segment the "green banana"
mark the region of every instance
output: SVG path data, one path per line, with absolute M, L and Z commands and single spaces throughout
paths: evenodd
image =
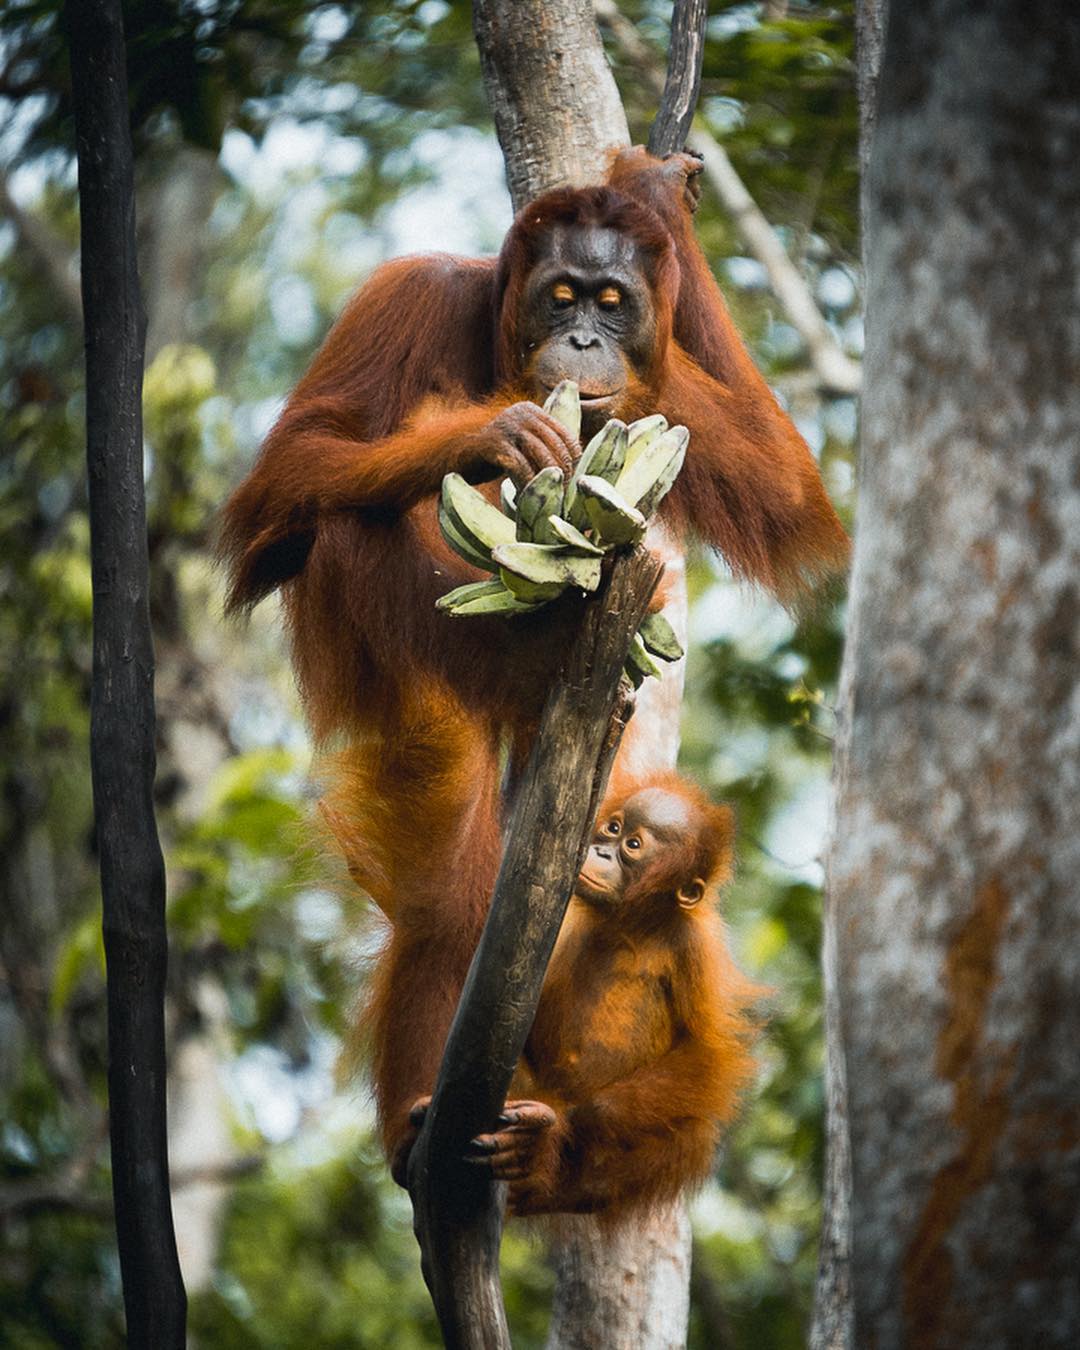
M 535 475 L 517 496 L 516 513 L 516 536 L 519 541 L 552 544 L 559 542 L 549 523 L 549 517 L 562 511 L 564 492 L 564 472 L 556 466 L 549 466 Z
M 515 537 L 515 524 L 457 473 L 449 473 L 443 478 L 441 504 L 456 531 L 480 554 L 498 544 L 512 542 Z
M 592 556 L 603 556 L 604 549 L 591 541 L 574 526 L 558 515 L 552 515 L 549 520 L 551 529 L 559 541 L 575 551 Z
M 577 487 L 584 476 L 595 476 L 613 482 L 621 470 L 626 457 L 627 431 L 626 425 L 617 419 L 611 419 L 588 443 L 575 467 L 566 491 L 564 517 L 579 528 L 585 528 L 588 522 L 583 505 L 577 500 Z
M 670 428 L 649 445 L 615 480 L 615 486 L 628 503 L 635 506 L 654 488 L 676 458 L 681 462 L 690 435 L 684 426 Z
M 628 426 L 628 440 L 623 473 L 668 429 L 667 419 L 661 414 L 654 414 L 635 421 Z
M 440 597 L 436 602 L 436 607 L 452 617 L 467 617 L 523 614 L 534 610 L 537 606 L 520 600 L 504 586 L 501 580 L 495 578 L 488 581 L 468 584 L 457 588 Z
M 493 551 L 493 558 L 500 566 L 505 584 L 514 589 L 517 579 L 540 588 L 557 588 L 550 598 L 570 586 L 592 592 L 599 584 L 601 572 L 600 557 L 575 555 L 563 547 L 523 542 L 498 545 Z M 506 573 L 512 574 L 512 580 L 506 580 Z M 514 590 L 519 596 L 523 590 Z
M 499 572 L 500 579 L 505 588 L 519 600 L 524 603 L 540 606 L 558 598 L 569 586 L 565 581 L 553 582 L 534 582 L 504 567 Z
M 638 501 L 638 508 L 647 519 L 652 517 L 674 483 L 684 464 L 689 436 L 689 432 L 665 468 L 658 476 L 653 485 Z
M 578 494 L 590 523 L 602 544 L 619 545 L 636 543 L 643 537 L 646 523 L 644 516 L 625 501 L 616 488 L 602 478 L 587 475 L 578 481 Z
M 647 651 L 653 655 L 670 662 L 679 660 L 684 654 L 684 650 L 669 621 L 660 612 L 647 614 L 639 627 L 638 635 Z
M 639 635 L 635 634 L 630 647 L 624 669 L 634 684 L 635 688 L 639 687 L 646 677 L 661 677 L 661 670 L 650 657 Z
M 493 563 L 488 548 L 482 551 L 474 546 L 465 535 L 458 530 L 449 514 L 445 511 L 440 503 L 438 514 L 438 523 L 444 539 L 453 550 L 468 563 L 489 572 L 493 570 Z
M 579 388 L 574 380 L 564 380 L 554 387 L 543 405 L 543 410 L 559 422 L 576 439 L 580 438 L 581 422 L 581 410 Z
M 568 483 L 555 465 L 542 470 L 519 492 L 508 477 L 499 487 L 500 510 L 456 472 L 444 476 L 438 512 L 439 527 L 448 545 L 471 566 L 500 574 L 489 580 L 459 587 L 436 601 L 439 609 L 456 617 L 530 613 L 570 588 L 593 592 L 600 583 L 602 555 L 610 549 L 642 540 L 647 521 L 676 479 L 684 461 L 689 434 L 684 426 L 668 427 L 664 416 L 655 413 L 628 426 L 613 418 L 587 444 Z M 674 662 L 684 651 L 668 621 L 656 613 L 645 618 L 628 655 L 625 671 L 638 687 L 646 677 L 660 674 L 651 656 Z M 574 381 L 562 381 L 550 394 L 543 408 L 575 436 L 580 436 L 580 396 Z
M 628 440 L 628 430 L 625 424 L 617 419 L 611 419 L 590 441 L 583 451 L 577 466 L 580 470 L 578 478 L 588 475 L 601 477 L 613 482 L 620 471 L 625 459 Z

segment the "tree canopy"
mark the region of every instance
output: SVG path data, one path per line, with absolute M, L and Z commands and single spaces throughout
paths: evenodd
M 171 961 L 168 999 L 177 1217 L 197 1346 L 424 1346 L 438 1343 L 403 1196 L 388 1181 L 370 1133 L 370 1106 L 343 1066 L 350 1007 L 377 929 L 361 898 L 321 857 L 310 830 L 309 756 L 272 607 L 241 633 L 221 621 L 221 584 L 209 561 L 215 512 L 348 293 L 385 255 L 424 248 L 491 251 L 511 218 L 466 5 L 443 0 L 340 6 L 248 0 L 126 5 L 143 282 L 151 321 L 144 409 L 159 720 L 157 804 L 168 870 Z M 0 1329 L 13 1347 L 121 1345 L 122 1310 L 109 1216 L 104 1119 L 104 988 L 87 752 L 90 609 L 70 85 L 59 3 L 12 1 L 0 16 L 0 200 L 0 404 L 6 429 L 0 507 L 7 543 L 0 565 L 0 1086 L 5 1124 L 0 1133 Z M 801 1346 L 814 1275 L 821 1170 L 820 851 L 840 635 L 835 609 L 798 622 L 735 586 L 715 559 L 698 557 L 691 568 L 692 640 L 682 764 L 739 813 L 738 876 L 725 905 L 742 965 L 776 988 L 756 1095 L 725 1146 L 717 1181 L 696 1201 L 692 1344 Z M 850 4 L 714 5 L 705 57 L 701 114 L 780 235 L 842 346 L 859 355 L 855 114 Z M 744 333 L 820 458 L 833 499 L 850 509 L 854 403 L 818 393 L 799 336 L 708 193 L 699 216 L 702 237 Z M 551 1280 L 541 1247 L 513 1228 L 504 1246 L 504 1282 L 515 1345 L 542 1345 Z M 615 42 L 608 49 L 637 140 L 656 106 Z M 620 7 L 662 59 L 670 6 L 630 2 Z M 219 1156 L 197 1163 L 186 1144 L 191 1132 L 220 1140 Z

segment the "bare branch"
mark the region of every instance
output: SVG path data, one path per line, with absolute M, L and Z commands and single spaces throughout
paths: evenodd
M 106 1192 L 92 1193 L 63 1179 L 53 1181 L 28 1183 L 0 1188 L 0 1224 L 11 1218 L 49 1212 L 71 1212 L 105 1221 L 112 1220 L 113 1206 L 111 1198 Z
M 96 1152 L 96 1143 L 93 1152 L 79 1156 L 58 1177 L 45 1181 L 36 1180 L 0 1188 L 0 1219 L 52 1210 L 65 1210 L 109 1221 L 114 1213 L 111 1197 L 85 1190 L 86 1181 Z M 176 1170 L 171 1177 L 171 1189 L 174 1193 L 198 1184 L 226 1185 L 259 1172 L 265 1165 L 265 1154 L 255 1153 L 224 1161 Z
M 538 736 L 516 800 L 506 849 L 490 913 L 451 1028 L 435 1094 L 409 1164 L 409 1182 L 425 1274 L 447 1345 L 467 1350 L 509 1346 L 499 1283 L 498 1257 L 501 1221 L 498 1187 L 463 1159 L 470 1138 L 495 1126 L 533 1019 L 548 961 L 588 842 L 593 818 L 631 703 L 625 692 L 619 703 L 620 677 L 629 647 L 663 567 L 644 547 L 632 553 L 617 558 L 599 593 L 586 607 L 581 628 L 547 700 Z
M 40 265 L 61 304 L 68 322 L 80 328 L 82 323 L 82 305 L 79 287 L 70 270 L 70 253 L 63 243 L 39 216 L 20 207 L 11 195 L 6 176 L 0 172 L 0 212 L 12 221 L 23 243 Z
M 707 0 L 676 0 L 670 35 L 667 72 L 657 116 L 650 131 L 648 151 L 659 158 L 682 149 L 696 110 L 699 95 L 707 13 Z
M 856 9 L 856 82 L 859 110 L 860 215 L 862 220 L 864 246 L 866 238 L 867 198 L 870 158 L 877 115 L 877 95 L 888 14 L 888 0 L 859 0 Z
M 831 394 L 852 395 L 860 388 L 860 368 L 842 351 L 820 312 L 805 281 L 788 256 L 781 241 L 739 177 L 722 146 L 698 120 L 692 138 L 705 159 L 705 174 L 751 254 L 765 267 L 773 291 L 791 323 L 802 338 L 822 388 Z M 622 53 L 660 97 L 664 86 L 657 58 L 630 22 L 619 12 L 613 0 L 594 0 L 596 14 L 611 34 Z

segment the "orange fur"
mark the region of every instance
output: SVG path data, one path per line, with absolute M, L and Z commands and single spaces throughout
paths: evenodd
M 643 787 L 661 787 L 691 806 L 691 826 L 679 842 L 669 846 L 614 909 L 599 909 L 577 897 L 571 903 L 550 964 L 536 1018 L 512 1094 L 546 1103 L 556 1111 L 557 1125 L 550 1138 L 538 1140 L 536 1166 L 522 1182 L 511 1182 L 510 1204 L 517 1215 L 586 1210 L 616 1223 L 629 1211 L 669 1201 L 709 1175 L 721 1127 L 731 1120 L 753 1071 L 747 1011 L 767 992 L 747 979 L 732 961 L 719 915 L 705 901 L 686 911 L 675 902 L 672 891 L 695 876 L 718 888 L 730 875 L 732 823 L 728 808 L 712 806 L 698 791 L 672 774 L 621 787 L 602 807 L 600 821 Z
M 434 1085 L 445 1037 L 486 915 L 501 854 L 498 784 L 498 744 L 443 688 L 419 681 L 400 707 L 390 736 L 375 728 L 322 762 L 328 791 L 319 804 L 354 879 L 372 898 L 391 922 L 367 987 L 365 1006 L 349 1055 L 354 1059 L 361 1044 L 369 1044 L 381 1134 L 389 1157 L 408 1128 L 408 1109 Z
M 731 323 L 692 232 L 680 184 L 666 167 L 639 155 L 616 160 L 609 186 L 547 194 L 520 212 L 497 259 L 407 258 L 382 266 L 346 307 L 267 438 L 257 463 L 225 507 L 220 547 L 230 569 L 229 608 L 246 609 L 280 586 L 302 695 L 316 740 L 345 746 L 331 762 L 327 826 L 394 925 L 379 967 L 367 1022 L 375 1049 L 376 1090 L 388 1149 L 406 1135 L 409 1102 L 429 1087 L 495 879 L 499 858 L 499 744 L 509 729 L 516 764 L 531 737 L 557 661 L 577 618 L 572 600 L 512 621 L 456 621 L 434 610 L 439 595 L 480 575 L 446 547 L 436 525 L 436 493 L 447 470 L 491 477 L 492 421 L 521 400 L 538 397 L 520 335 L 525 288 L 538 240 L 557 223 L 608 226 L 634 238 L 652 295 L 656 337 L 615 411 L 626 419 L 659 410 L 692 431 L 687 466 L 664 507 L 669 521 L 719 547 L 738 573 L 772 587 L 785 599 L 843 561 L 847 544 L 804 443 L 755 370 Z

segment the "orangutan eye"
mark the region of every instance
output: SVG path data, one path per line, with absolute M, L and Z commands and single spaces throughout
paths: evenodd
M 597 302 L 600 307 L 606 309 L 613 309 L 618 307 L 622 302 L 622 296 L 620 291 L 614 286 L 607 286 L 601 290 L 597 296 Z
M 609 822 L 605 828 L 607 833 L 613 836 L 618 836 L 621 832 L 621 823 L 616 819 L 614 819 Z
M 573 304 L 576 298 L 574 290 L 567 283 L 557 283 L 552 290 L 552 298 L 556 305 L 560 307 L 566 307 Z
M 627 849 L 634 851 L 640 850 L 642 846 L 642 840 L 635 836 L 633 836 L 626 840 L 626 845 Z

